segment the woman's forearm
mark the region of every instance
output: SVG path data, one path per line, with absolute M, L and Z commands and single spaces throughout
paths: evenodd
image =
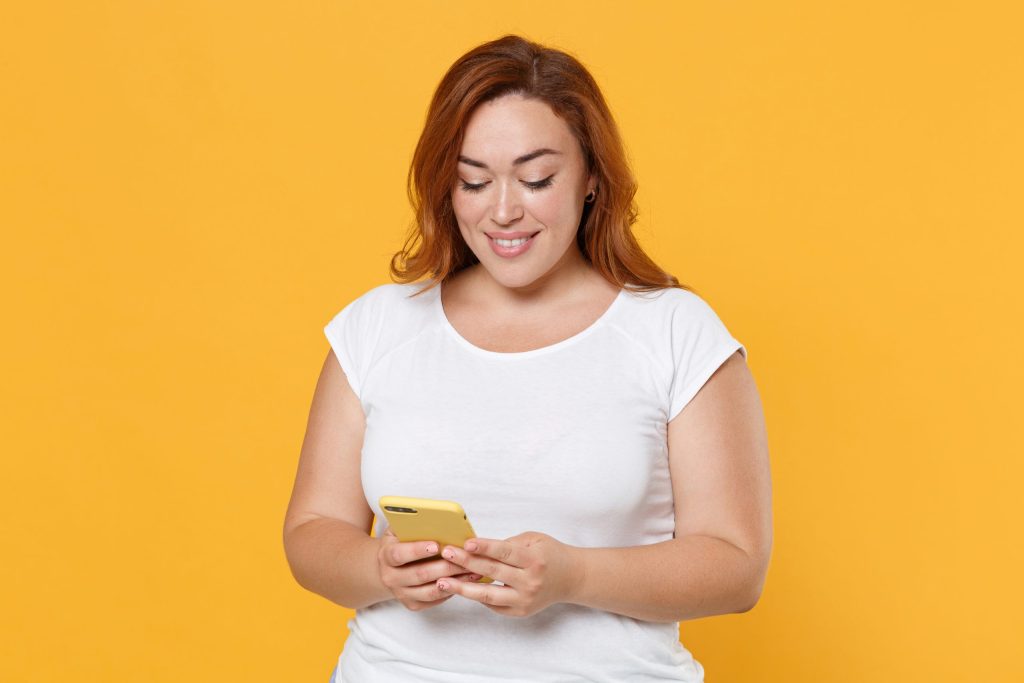
M 301 586 L 339 605 L 352 609 L 358 609 L 395 597 L 380 581 L 377 556 L 380 541 L 347 522 L 329 518 L 318 518 L 304 523 L 290 530 L 284 538 L 286 556 L 293 575 Z
M 701 617 L 747 611 L 756 603 L 763 583 L 763 574 L 759 565 L 742 549 L 719 538 L 700 535 L 690 535 L 650 545 L 612 548 L 574 547 L 578 580 L 568 602 L 600 609 L 643 620 L 663 622 L 682 621 Z

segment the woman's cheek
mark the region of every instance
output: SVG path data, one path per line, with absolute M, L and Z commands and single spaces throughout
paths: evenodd
M 558 225 L 559 214 L 564 211 L 564 200 L 549 194 L 547 196 L 535 198 L 529 205 L 534 218 L 546 226 Z
M 477 225 L 485 209 L 485 204 L 481 199 L 462 197 L 453 200 L 453 209 L 460 221 L 469 226 Z
M 545 217 L 549 226 L 564 226 L 570 230 L 575 231 L 580 217 L 576 211 L 575 206 L 571 197 L 562 197 L 557 201 L 553 201 L 549 207 L 546 207 Z

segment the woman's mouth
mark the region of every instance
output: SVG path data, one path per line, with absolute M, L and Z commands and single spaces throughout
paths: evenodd
M 528 250 L 532 244 L 534 238 L 538 233 L 528 236 L 514 239 L 496 238 L 488 235 L 488 239 L 493 251 L 498 255 L 504 258 L 511 258 L 520 255 Z

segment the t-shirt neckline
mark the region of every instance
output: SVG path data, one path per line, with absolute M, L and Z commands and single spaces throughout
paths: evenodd
M 461 335 L 450 322 L 444 312 L 441 295 L 442 284 L 435 288 L 434 307 L 435 314 L 441 325 L 447 332 L 459 345 L 480 356 L 495 359 L 505 359 L 509 360 L 528 358 L 553 352 L 573 345 L 585 338 L 604 325 L 627 293 L 626 288 L 620 288 L 618 293 L 612 302 L 598 318 L 587 327 L 572 336 L 558 342 L 538 348 L 519 352 L 501 352 L 484 349 L 470 342 Z

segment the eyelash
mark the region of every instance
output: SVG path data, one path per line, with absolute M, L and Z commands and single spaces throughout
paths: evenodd
M 543 180 L 532 183 L 528 182 L 524 183 L 531 192 L 535 192 L 550 186 L 553 182 L 553 176 L 550 176 Z M 475 184 L 471 184 L 461 181 L 461 187 L 463 191 L 470 192 L 479 192 L 485 187 L 487 183 Z

